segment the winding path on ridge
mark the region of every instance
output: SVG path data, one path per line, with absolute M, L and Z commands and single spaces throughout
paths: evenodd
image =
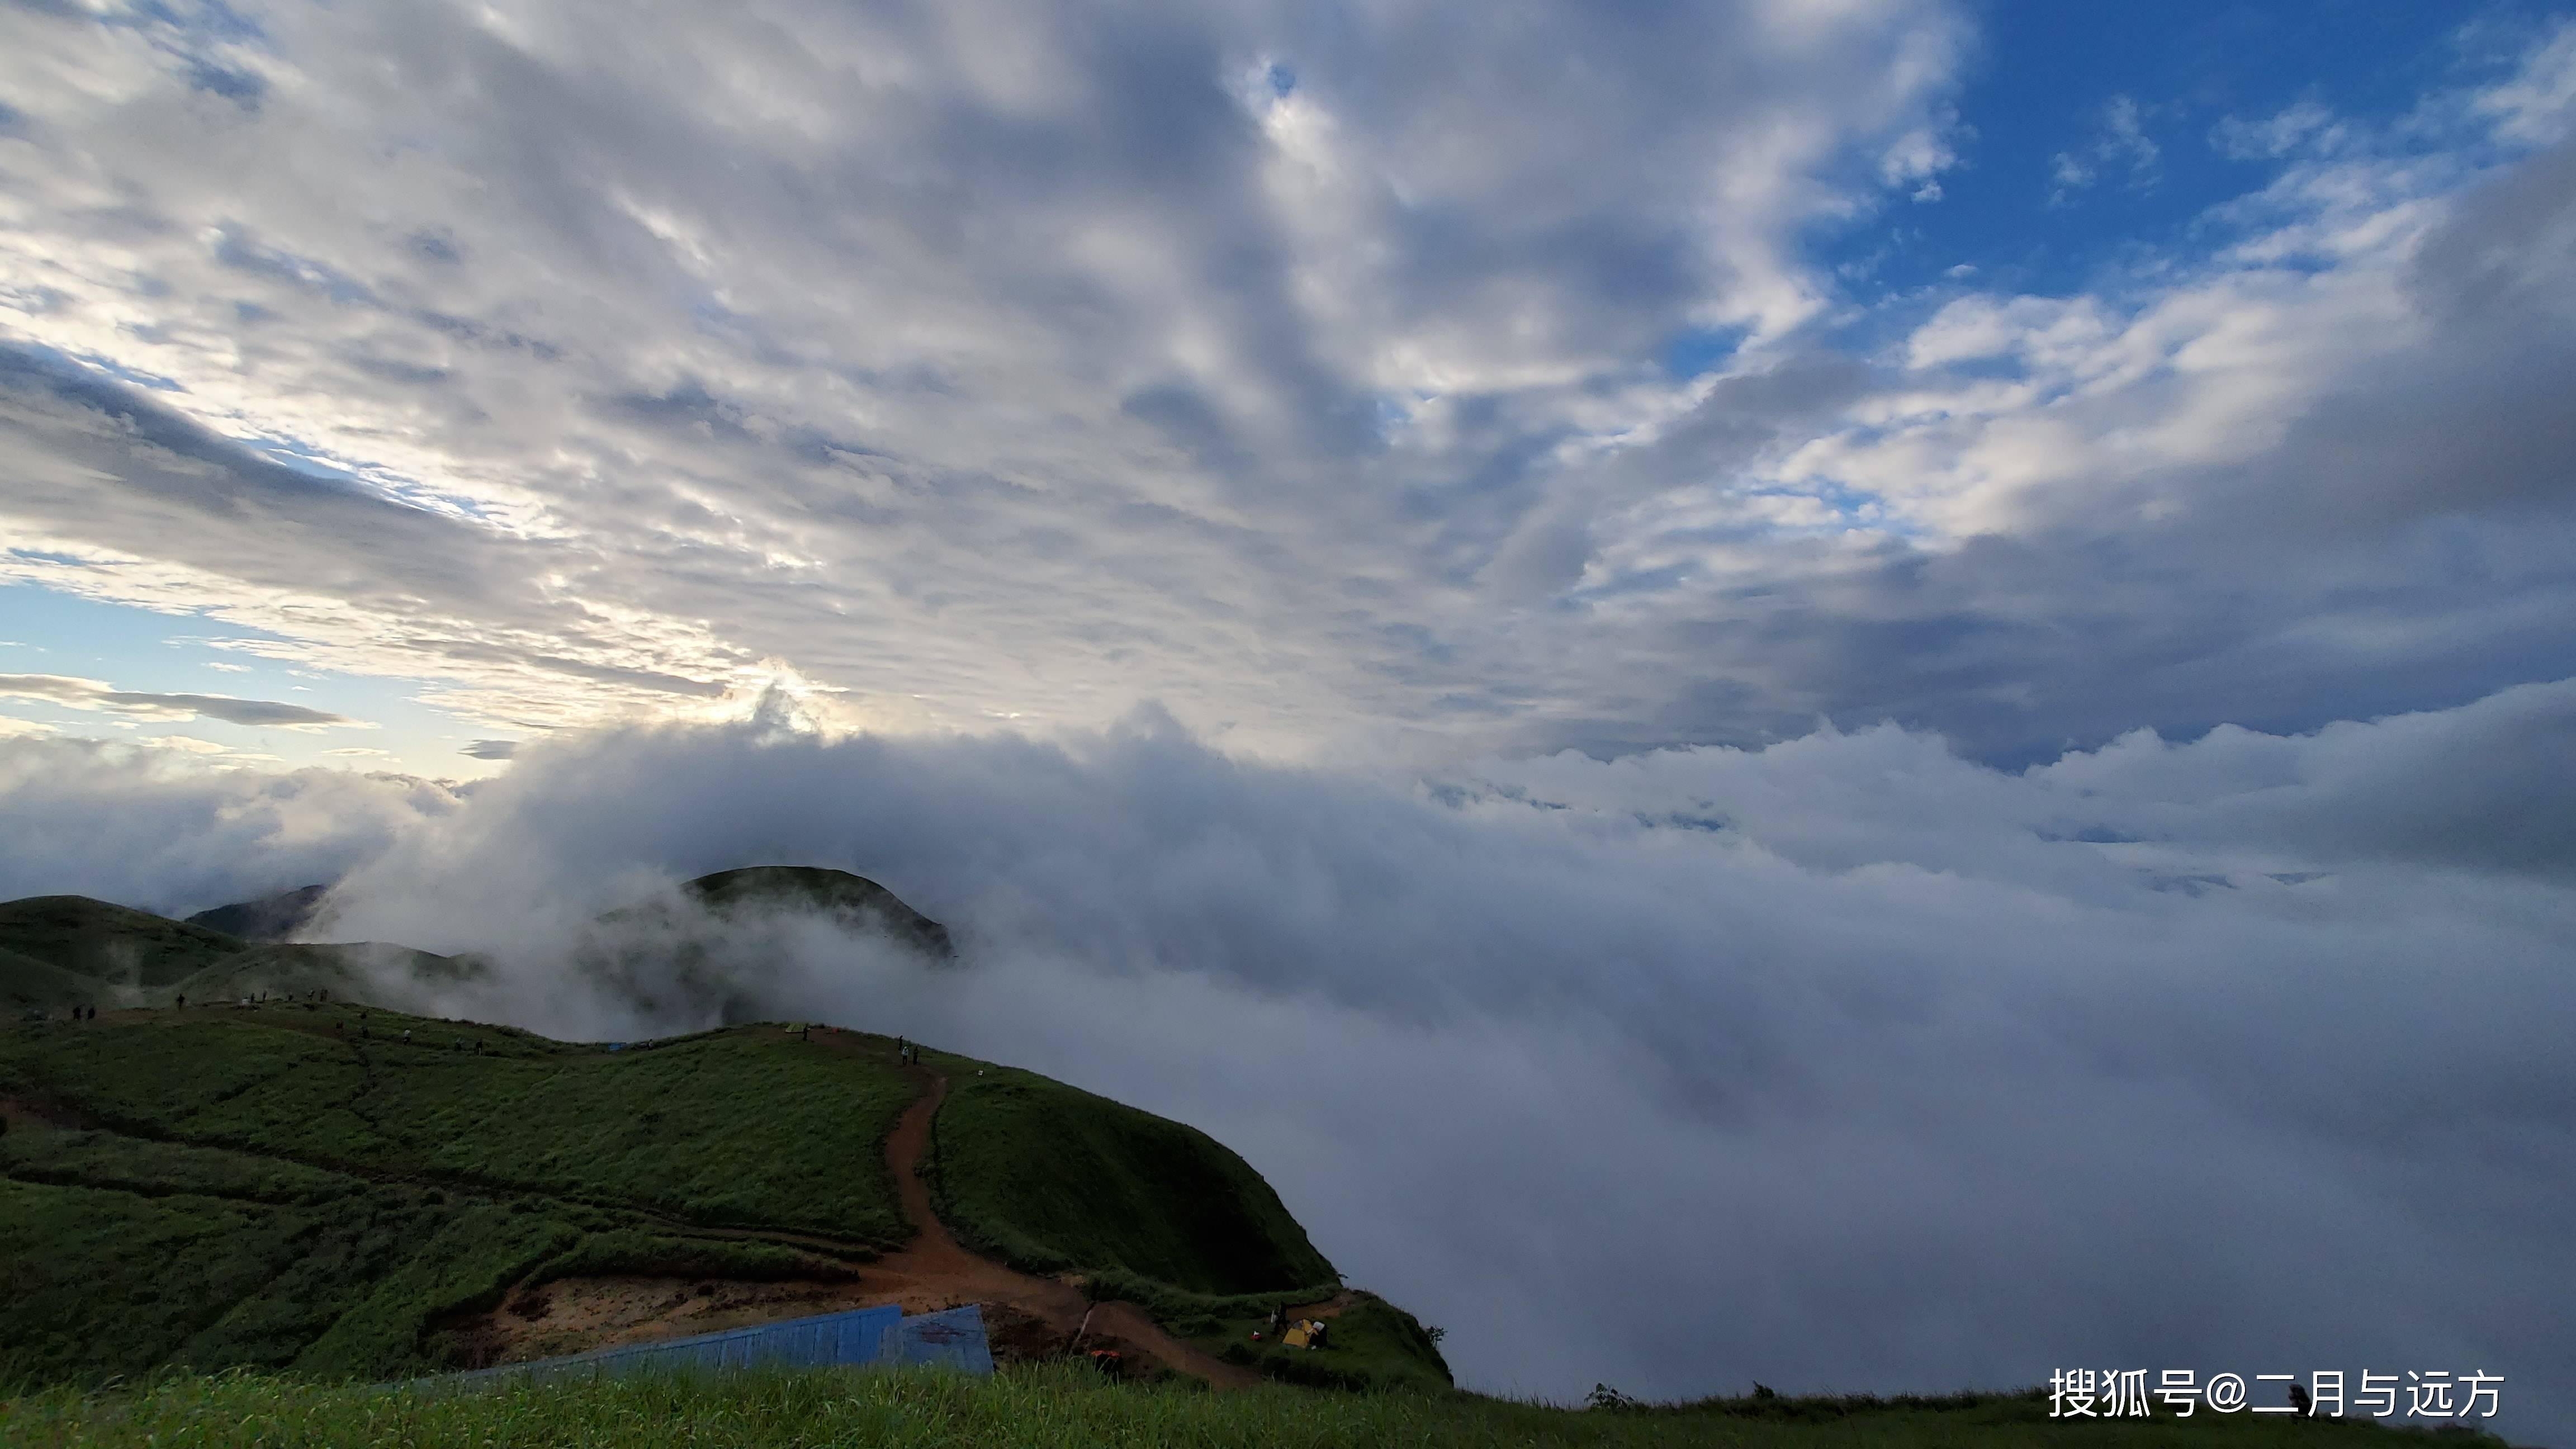
M 926 1067 L 909 1067 L 906 1072 L 924 1084 L 924 1092 L 903 1114 L 887 1141 L 886 1153 L 904 1214 L 919 1230 L 908 1245 L 856 1270 L 874 1299 L 899 1301 L 908 1312 L 929 1311 L 967 1302 L 1001 1305 L 1037 1319 L 1069 1339 L 1079 1330 L 1086 1344 L 1100 1340 L 1223 1388 L 1249 1387 L 1262 1381 L 1254 1370 L 1227 1363 L 1166 1333 L 1140 1306 L 1120 1301 L 1089 1302 L 1079 1288 L 1060 1280 L 1022 1272 L 968 1251 L 938 1218 L 918 1169 L 931 1141 L 932 1122 L 948 1090 L 945 1076 Z

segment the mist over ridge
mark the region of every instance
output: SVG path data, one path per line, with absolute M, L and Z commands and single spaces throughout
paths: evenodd
M 1890 726 L 1737 749 L 1475 761 L 1419 774 L 1320 771 L 1230 759 L 1150 711 L 1094 736 L 834 737 L 762 720 L 557 737 L 462 795 L 408 780 L 176 771 L 84 785 L 98 748 L 35 740 L 7 744 L 0 812 L 38 831 L 85 819 L 94 861 L 16 849 L 0 859 L 0 892 L 77 889 L 178 910 L 347 862 L 316 931 L 489 958 L 492 980 L 450 1006 L 557 1035 L 622 1040 L 751 1016 L 845 1021 L 1023 1065 L 1206 1129 L 1254 1163 L 1344 1270 L 1444 1325 L 1462 1383 L 1569 1397 L 1596 1380 L 1676 1396 L 1756 1378 L 1783 1388 L 1935 1388 L 2034 1381 L 2061 1359 L 2257 1365 L 2448 1361 L 2514 1375 L 2524 1423 L 2564 1412 L 2541 1370 L 2576 1351 L 2546 1289 L 2576 1269 L 2551 1205 L 2576 1169 L 2576 1082 L 2556 1038 L 2576 1004 L 2563 944 L 2576 933 L 2561 757 L 2576 720 L 2576 681 L 2510 689 L 2468 706 L 2282 737 L 2229 728 L 2183 744 L 2140 733 L 2015 774 L 1964 760 L 1934 736 Z M 598 917 L 712 869 L 787 860 L 863 873 L 954 933 L 962 969 L 938 972 L 884 938 L 792 912 L 737 921 L 709 941 L 731 1001 L 667 990 L 649 1010 L 578 969 Z

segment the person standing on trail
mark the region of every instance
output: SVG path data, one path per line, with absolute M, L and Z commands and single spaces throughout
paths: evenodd
M 177 1009 L 184 1009 L 186 999 L 183 993 L 177 996 L 176 1001 L 176 1005 Z

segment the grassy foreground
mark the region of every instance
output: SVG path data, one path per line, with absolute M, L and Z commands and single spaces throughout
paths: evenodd
M 0 1443 L 41 1446 L 400 1446 L 743 1446 L 747 1449 L 900 1446 L 904 1449 L 1089 1449 L 1093 1446 L 1202 1446 L 1206 1449 L 1320 1449 L 1324 1446 L 1660 1446 L 2041 1445 L 2228 1446 L 2232 1449 L 2396 1443 L 2387 1430 L 2351 1421 L 2198 1416 L 2190 1420 L 2052 1421 L 2039 1397 L 1963 1398 L 1934 1407 L 1823 1400 L 1727 1401 L 1669 1409 L 1576 1411 L 1451 1393 L 1331 1395 L 1278 1387 L 1221 1396 L 1194 1389 L 1106 1384 L 1087 1367 L 1033 1364 L 978 1381 L 935 1372 L 828 1371 L 612 1381 L 453 1394 L 331 1386 L 245 1375 L 164 1380 L 132 1393 L 90 1396 L 55 1390 L 0 1404 Z M 2445 1441 L 2492 1446 L 2496 1440 L 2460 1434 Z

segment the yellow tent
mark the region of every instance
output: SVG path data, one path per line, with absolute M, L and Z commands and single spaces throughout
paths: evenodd
M 1307 1320 L 1299 1320 L 1290 1327 L 1283 1336 L 1283 1343 L 1291 1347 L 1305 1347 L 1309 1344 L 1312 1324 Z

